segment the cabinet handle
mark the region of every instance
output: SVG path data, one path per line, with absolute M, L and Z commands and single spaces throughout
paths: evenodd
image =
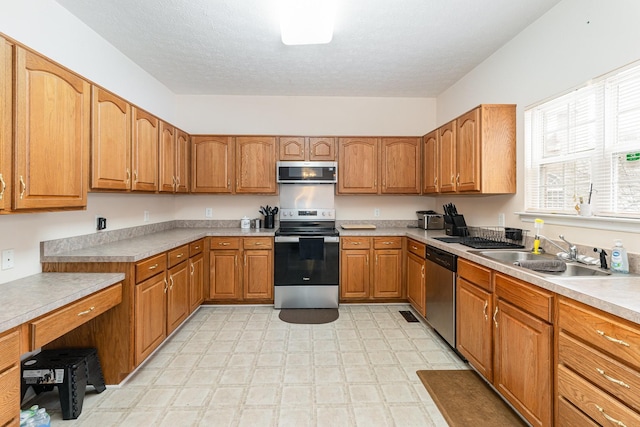
M 78 316 L 82 316 L 90 313 L 96 308 L 93 306 L 88 309 L 80 312 L 76 315 Z
M 498 313 L 498 308 L 497 305 L 494 311 L 493 317 L 493 321 L 495 325 L 496 328 L 498 328 L 498 323 L 496 319 L 496 317 Z
M 240 188 L 239 187 L 239 181 L 237 178 L 236 183 L 236 189 Z
M 201 248 L 199 246 L 195 246 L 194 248 L 195 250 L 199 250 Z
M 258 246 L 264 244 L 261 242 L 254 242 L 254 245 Z
M 414 250 L 418 250 L 419 249 L 415 246 L 412 246 L 413 251 Z
M 4 199 L 3 198 L 4 192 L 6 188 L 6 186 L 5 182 L 1 173 L 0 174 L 0 183 L 1 187 L 0 192 L 0 200 Z
M 23 177 L 24 176 L 20 175 L 19 179 L 21 186 L 20 200 L 21 199 L 23 199 L 24 194 L 26 190 L 26 185 L 23 179 Z
M 177 189 L 176 177 L 174 176 L 172 176 L 172 186 L 175 193 L 176 187 Z
M 164 288 L 164 292 L 166 295 L 168 288 L 168 283 L 166 277 L 163 280 L 165 285 Z
M 138 174 L 137 170 L 135 170 L 133 171 L 134 183 L 137 183 L 138 181 Z
M 375 263 L 377 267 L 378 264 L 378 254 L 376 254 L 375 259 Z
M 374 187 L 378 186 L 377 185 L 377 179 L 374 179 Z
M 438 179 L 437 178 L 438 177 L 434 178 L 434 186 L 438 187 L 437 186 Z
M 130 181 L 131 176 L 130 169 L 128 168 L 126 168 L 126 184 L 128 185 Z
M 598 330 L 596 330 L 597 334 L 612 342 L 628 347 L 630 347 L 630 344 L 622 340 L 608 336 L 602 331 Z
M 173 286 L 174 286 L 174 282 L 173 277 L 174 276 L 170 275 L 170 281 L 169 290 L 172 290 Z
M 352 245 L 360 245 L 363 243 L 359 242 L 351 242 Z
M 596 371 L 602 376 L 609 381 L 616 384 L 626 388 L 631 389 L 629 385 L 622 381 L 609 376 L 605 373 L 605 371 L 599 368 L 596 368 Z
M 488 302 L 489 301 L 485 300 L 483 310 L 483 312 L 485 320 L 486 322 L 488 319 L 487 310 L 488 306 Z
M 153 265 L 147 268 L 150 270 L 153 270 L 157 268 L 159 266 L 157 263 Z
M 247 263 L 247 257 L 245 253 L 244 258 L 244 264 L 246 267 Z
M 227 188 L 230 188 L 231 183 L 230 180 L 231 179 L 228 179 L 227 186 Z
M 456 185 L 458 185 L 459 187 L 460 183 L 460 174 L 458 173 L 456 177 Z
M 227 246 L 231 244 L 228 242 L 219 242 L 218 245 L 225 246 Z
M 193 277 L 195 271 L 194 264 L 191 264 L 190 267 L 190 273 Z
M 421 268 L 421 274 L 423 280 L 425 277 L 425 267 L 424 264 Z
M 389 245 L 393 243 L 394 242 L 386 241 L 384 242 L 382 242 L 382 244 L 387 245 Z
M 366 265 L 369 265 L 369 255 L 366 255 Z
M 454 184 L 455 182 L 455 176 L 453 175 L 451 175 L 451 184 Z
M 604 408 L 603 408 L 596 404 L 595 406 L 605 419 L 614 424 L 620 427 L 628 427 L 623 422 L 616 419 L 606 414 Z
M 237 255 L 234 256 L 235 265 L 237 268 L 238 263 L 237 262 Z
M 178 255 L 177 253 L 176 258 L 180 258 L 185 254 L 181 253 L 179 254 Z

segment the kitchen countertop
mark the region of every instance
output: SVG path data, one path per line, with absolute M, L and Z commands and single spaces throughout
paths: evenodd
M 556 293 L 573 299 L 634 322 L 640 324 L 640 275 L 613 274 L 605 277 L 560 278 L 540 275 L 520 267 L 500 263 L 472 253 L 473 249 L 459 244 L 450 244 L 438 241 L 433 238 L 444 236 L 444 230 L 425 230 L 414 228 L 381 228 L 361 230 L 346 230 L 338 228 L 341 236 L 406 236 L 454 254 L 490 268 Z M 135 262 L 206 236 L 274 236 L 276 230 L 228 228 L 178 228 L 92 247 L 49 255 L 44 254 L 40 257 L 42 262 Z
M 125 276 L 121 273 L 41 273 L 0 285 L 0 308 L 0 333 L 27 322 L 110 286 L 123 280 Z

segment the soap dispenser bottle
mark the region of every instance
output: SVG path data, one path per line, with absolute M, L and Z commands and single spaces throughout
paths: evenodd
M 629 267 L 627 251 L 623 246 L 621 240 L 616 240 L 615 245 L 612 250 L 611 259 L 611 271 L 623 273 L 629 273 Z

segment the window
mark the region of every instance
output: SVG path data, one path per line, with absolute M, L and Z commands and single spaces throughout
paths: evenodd
M 530 212 L 576 214 L 576 204 L 590 201 L 597 216 L 640 218 L 640 61 L 622 69 L 617 70 L 568 93 L 527 108 L 525 112 L 525 209 Z

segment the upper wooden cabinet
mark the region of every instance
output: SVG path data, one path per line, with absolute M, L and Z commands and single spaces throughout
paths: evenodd
M 0 37 L 0 140 L 0 213 L 9 210 L 11 206 L 12 162 L 12 139 L 13 135 L 12 130 L 12 74 L 13 46 L 5 38 Z
M 429 183 L 425 182 L 425 193 L 439 192 L 444 193 L 456 192 L 460 193 L 499 194 L 516 193 L 516 136 L 515 105 L 507 104 L 483 104 L 437 129 L 437 142 L 439 161 L 439 188 L 426 188 Z M 425 151 L 424 165 L 426 175 L 433 153 Z M 433 132 L 425 136 L 425 150 L 427 142 L 433 143 Z M 430 178 L 425 175 L 425 180 Z
M 420 159 L 420 138 L 410 137 L 402 137 L 400 138 L 382 138 L 381 143 L 380 170 L 382 185 L 380 189 L 380 193 L 385 194 L 420 194 L 421 187 L 420 174 L 421 176 Z
M 179 193 L 187 193 L 189 188 L 188 182 L 189 158 L 189 138 L 186 133 L 162 121 L 160 123 L 160 143 L 159 160 L 160 192 Z
M 97 86 L 92 86 L 92 115 L 91 150 L 92 155 L 91 168 L 91 188 L 99 190 L 129 190 L 131 179 L 131 105 L 124 100 Z
M 234 189 L 235 179 L 234 167 L 235 165 L 234 158 L 235 146 L 233 137 L 225 136 L 192 136 L 191 161 L 191 192 L 196 193 L 232 193 Z
M 424 136 L 422 144 L 423 148 L 423 155 L 422 170 L 423 174 L 422 183 L 422 190 L 423 194 L 439 193 L 439 160 L 438 137 L 438 130 L 435 130 Z
M 132 184 L 131 189 L 134 191 L 141 191 L 154 192 L 158 190 L 158 160 L 159 130 L 160 122 L 158 118 L 133 106 L 132 113 Z
M 190 167 L 189 152 L 190 154 L 189 135 L 185 132 L 176 128 L 176 142 L 175 165 L 176 186 L 175 193 L 186 193 L 189 191 Z
M 331 137 L 279 137 L 279 160 L 284 161 L 335 161 L 335 138 Z
M 236 184 L 235 193 L 277 194 L 276 178 L 275 174 L 276 170 L 276 137 L 249 136 L 236 137 Z
M 88 177 L 90 125 L 90 84 L 78 76 L 46 59 L 21 47 L 15 49 L 15 97 L 16 101 L 15 120 L 15 160 L 13 209 L 81 208 L 86 206 Z
M 353 138 L 340 138 L 338 142 L 338 185 L 337 190 L 338 194 L 374 194 L 378 193 L 378 138 L 351 137 Z

